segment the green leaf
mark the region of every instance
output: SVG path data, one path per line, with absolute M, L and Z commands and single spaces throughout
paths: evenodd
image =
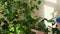
M 39 9 L 37 5 L 36 4 L 35 6 L 38 11 Z
M 14 27 L 12 27 L 11 26 L 10 31 L 14 31 Z
M 36 7 L 31 7 L 30 9 L 31 11 Z
M 14 12 L 13 8 L 11 6 L 9 9 L 9 14 L 13 16 Z
M 52 19 L 48 20 L 48 22 L 55 22 L 53 21 L 55 20 Z
M 27 3 L 23 3 L 23 5 L 25 8 L 28 7 Z
M 38 26 L 40 30 L 45 31 L 46 30 L 46 26 L 44 22 L 44 20 L 42 20 L 39 24 Z
M 25 13 L 25 17 L 26 16 L 30 14 L 30 12 L 29 8 L 25 8 L 24 15 Z
M 40 2 L 42 1 L 38 1 L 38 4 L 42 3 Z

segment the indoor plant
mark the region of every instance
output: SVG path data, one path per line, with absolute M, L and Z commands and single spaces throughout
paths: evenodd
M 36 26 L 34 26 L 34 25 L 38 19 L 39 18 L 33 17 L 31 16 L 31 12 L 32 13 L 34 9 L 39 9 L 38 6 L 41 2 L 40 0 L 0 0 L 0 9 L 1 11 L 0 12 L 4 17 L 0 19 L 1 22 L 0 21 L 0 25 L 2 23 L 4 23 L 2 26 L 2 31 L 4 31 L 0 34 L 34 34 L 29 30 L 31 29 Z M 38 4 L 33 3 L 36 2 Z

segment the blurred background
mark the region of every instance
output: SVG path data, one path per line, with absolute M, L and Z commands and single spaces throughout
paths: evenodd
M 55 19 L 56 17 L 60 17 L 60 0 L 40 0 L 41 2 L 40 5 L 38 5 L 39 6 L 39 10 L 36 10 L 36 9 L 33 10 L 35 12 L 31 13 L 32 18 L 35 19 L 35 18 L 33 18 L 33 16 L 42 17 L 41 19 L 46 18 L 47 20 L 50 20 L 51 19 L 54 20 L 55 23 L 54 26 L 52 26 L 52 22 L 44 21 L 45 22 L 46 28 L 48 28 L 48 29 L 50 32 L 48 32 L 48 34 L 53 34 L 52 32 L 52 28 L 56 28 L 56 22 Z M 5 3 L 4 3 L 1 5 L 1 2 L 0 2 L 0 19 L 3 18 L 5 19 L 4 17 L 6 16 L 4 16 L 1 13 L 2 12 L 2 8 L 4 8 L 5 7 L 6 8 L 5 6 L 5 4 L 8 4 L 9 5 L 8 3 L 6 3 L 6 2 L 9 2 L 7 0 L 5 0 Z M 17 21 L 19 21 L 20 22 L 22 20 L 23 23 L 23 20 L 22 19 L 24 19 L 24 18 L 28 14 L 28 12 L 27 13 L 25 16 L 22 16 L 20 15 L 20 18 L 17 19 Z M 23 10 L 25 9 L 26 11 L 29 11 L 29 9 L 26 7 L 27 5 L 24 4 L 24 9 Z M 8 21 L 6 20 L 6 21 L 11 24 L 8 18 Z M 29 21 L 31 18 L 29 18 L 29 20 L 27 22 L 31 23 Z M 31 22 L 35 22 L 35 20 L 32 20 Z M 17 2 L 18 2 L 17 0 L 13 0 L 16 1 L 16 3 L 18 4 Z M 36 0 L 33 1 L 34 3 L 37 4 L 36 2 L 34 2 L 34 1 L 36 1 Z M 9 8 L 8 9 L 6 9 L 6 11 L 8 11 L 9 10 Z M 27 0 L 22 0 L 27 2 Z M 15 19 L 14 20 L 11 20 L 11 22 L 15 20 L 16 21 Z M 2 23 L 0 25 L 3 25 L 4 23 Z M 17 8 L 14 8 L 15 11 Z M 24 26 L 24 28 L 22 30 L 24 30 L 24 28 L 26 27 Z M 0 26 L 0 30 L 2 30 Z M 12 0 L 9 0 L 9 1 L 12 1 Z M 24 15 L 25 13 L 21 15 Z M 11 17 L 11 15 L 8 16 Z M 13 18 L 16 18 L 12 16 Z M 21 34 L 24 34 L 24 33 L 21 33 Z M 10 7 L 11 10 L 13 11 Z M 4 0 L 2 2 L 4 2 Z M 31 5 L 33 5 L 32 3 Z M 28 18 L 26 18 L 27 20 Z M 32 23 L 33 25 L 34 23 Z M 26 24 L 24 24 L 25 26 Z M 25 34 L 27 34 L 26 32 Z M 20 7 L 23 8 L 23 7 Z M 20 11 L 20 10 L 17 10 Z M 9 12 L 6 12 L 9 13 Z M 13 33 L 16 34 L 16 33 Z M 56 33 L 53 33 L 56 34 Z M 3 6 L 1 7 L 1 6 Z M 20 9 L 18 8 L 18 9 Z M 38 1 L 38 0 L 37 0 Z M 12 2 L 13 3 L 13 2 Z M 29 2 L 28 2 L 29 3 Z M 23 4 L 23 3 L 22 3 Z M 13 5 L 13 4 L 12 4 Z M 15 5 L 14 5 L 15 6 Z M 20 5 L 19 6 L 20 6 Z M 30 5 L 29 5 L 30 6 Z M 34 6 L 35 6 L 35 5 Z M 12 7 L 13 7 L 13 6 Z M 30 8 L 30 7 L 29 8 Z M 26 8 L 26 9 L 25 9 Z M 4 10 L 5 10 L 5 9 Z M 22 9 L 21 10 L 22 10 Z M 26 9 L 27 9 L 27 10 Z M 5 14 L 5 13 L 4 14 Z M 12 14 L 12 13 L 11 13 Z M 18 13 L 19 14 L 19 13 Z M 21 13 L 20 13 L 21 14 Z M 19 16 L 19 15 L 18 15 Z M 1 20 L 0 20 L 1 21 Z M 19 20 L 20 20 L 20 21 Z M 38 21 L 39 22 L 39 21 Z M 25 23 L 25 22 L 24 22 Z M 35 23 L 36 24 L 36 23 Z M 18 25 L 17 25 L 18 26 Z M 34 25 L 35 26 L 35 25 Z M 20 26 L 19 26 L 20 27 Z M 29 27 L 29 26 L 28 26 Z M 48 27 L 49 26 L 49 27 Z M 34 28 L 34 27 L 33 27 Z M 12 28 L 13 29 L 13 28 Z M 28 28 L 27 28 L 28 29 Z M 27 31 L 27 30 L 26 30 Z M 20 32 L 20 31 L 19 31 Z M 24 31 L 25 32 L 25 31 Z M 2 33 L 1 33 L 2 34 Z M 30 33 L 31 34 L 31 33 Z

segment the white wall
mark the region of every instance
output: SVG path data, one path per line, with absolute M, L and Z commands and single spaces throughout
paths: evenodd
M 55 18 L 59 16 L 60 16 L 60 0 L 45 0 L 41 3 L 40 8 L 40 9 L 38 13 L 39 13 L 39 16 L 42 16 L 48 19 Z M 50 15 L 49 16 L 49 14 L 50 14 Z

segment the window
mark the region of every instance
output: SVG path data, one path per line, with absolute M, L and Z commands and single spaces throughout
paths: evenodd
M 44 17 L 48 19 L 51 19 L 52 17 L 52 13 L 54 12 L 54 8 L 46 5 L 44 5 Z

